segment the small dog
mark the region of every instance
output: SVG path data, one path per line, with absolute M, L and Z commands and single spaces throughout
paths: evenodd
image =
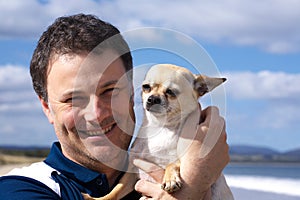
M 144 112 L 144 120 L 137 137 L 132 147 L 130 154 L 130 158 L 131 162 L 136 157 L 156 164 L 166 170 L 161 188 L 170 193 L 178 190 L 182 187 L 182 182 L 180 176 L 180 157 L 177 152 L 177 145 L 182 130 L 182 126 L 191 113 L 198 108 L 198 98 L 211 91 L 222 83 L 227 79 L 223 78 L 213 78 L 202 75 L 195 75 L 185 68 L 169 64 L 159 64 L 151 67 L 146 76 L 142 86 L 142 96 Z M 115 188 L 107 196 L 100 198 L 96 198 L 97 200 L 118 199 L 122 198 L 134 188 L 134 184 L 137 177 L 132 173 L 126 173 Z M 212 200 L 229 200 L 234 199 L 223 175 L 221 175 L 217 181 L 212 187 Z M 139 171 L 139 177 L 146 178 L 145 172 Z

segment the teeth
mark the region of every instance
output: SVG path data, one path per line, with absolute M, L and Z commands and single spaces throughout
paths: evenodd
M 105 134 L 111 130 L 113 126 L 109 126 L 109 127 L 99 130 L 91 131 L 85 131 L 83 132 L 87 135 L 94 136 L 101 135 Z

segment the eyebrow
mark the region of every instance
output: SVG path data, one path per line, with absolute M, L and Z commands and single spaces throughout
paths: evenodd
M 85 93 L 83 91 L 79 90 L 70 89 L 66 91 L 62 94 L 62 98 L 64 98 L 75 95 L 81 94 Z M 98 86 L 97 88 L 106 88 L 116 84 L 120 81 L 118 80 L 112 80 L 107 82 L 106 82 L 103 84 Z
M 66 90 L 62 95 L 63 98 L 71 96 L 80 94 L 84 93 L 84 92 L 80 90 L 70 89 L 68 90 Z M 113 81 L 109 81 L 99 86 L 98 88 L 105 88 L 115 84 L 119 81 L 117 80 L 111 80 Z
M 79 95 L 77 94 L 82 94 L 83 92 L 79 90 L 70 90 L 72 89 L 68 90 L 67 91 L 63 93 L 61 97 L 62 97 L 62 99 L 66 98 L 70 96 Z
M 105 88 L 112 85 L 116 84 L 118 81 L 119 80 L 112 80 L 110 81 L 109 81 L 105 83 L 104 84 L 99 86 L 98 88 Z

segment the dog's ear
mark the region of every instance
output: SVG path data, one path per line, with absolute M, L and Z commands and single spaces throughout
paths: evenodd
M 211 91 L 215 88 L 221 84 L 226 81 L 226 78 L 222 78 L 210 77 L 203 75 L 195 75 L 194 86 L 195 92 L 196 90 L 200 98 L 200 96 L 202 96 L 207 93 Z

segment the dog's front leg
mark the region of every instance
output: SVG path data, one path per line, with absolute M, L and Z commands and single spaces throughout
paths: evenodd
M 175 192 L 175 191 L 179 190 L 182 186 L 182 182 L 180 176 L 180 161 L 176 161 L 178 162 L 172 163 L 170 164 L 166 167 L 164 176 L 162 186 L 161 184 L 161 188 L 169 193 Z
M 110 193 L 102 197 L 98 198 L 93 198 L 86 194 L 83 194 L 84 199 L 87 200 L 119 200 L 121 199 L 131 192 L 134 188 L 134 186 L 138 178 L 137 174 L 135 173 L 125 173 L 118 183 L 113 189 Z

